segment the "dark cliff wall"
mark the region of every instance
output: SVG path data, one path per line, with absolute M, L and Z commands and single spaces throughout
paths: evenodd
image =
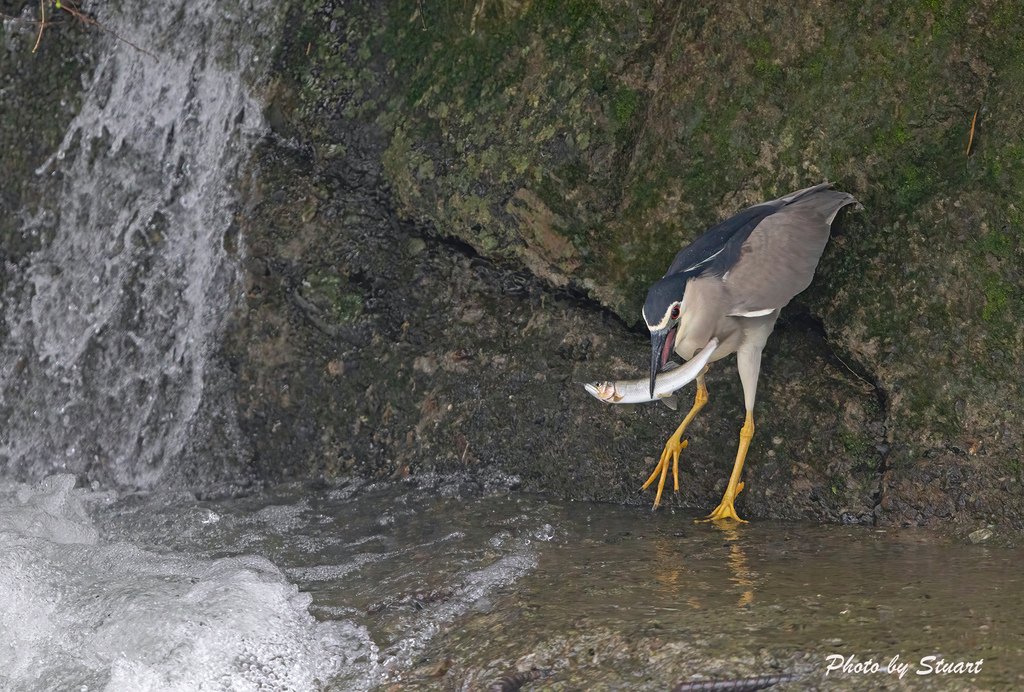
M 33 54 L 39 32 L 33 22 L 37 13 L 37 5 L 16 1 L 0 3 L 0 17 L 4 27 L 0 31 L 0 268 L 0 293 L 6 288 L 8 271 L 4 263 L 16 264 L 46 239 L 19 233 L 21 215 L 37 213 L 44 206 L 47 188 L 34 173 L 57 148 L 80 104 L 82 85 L 91 73 L 94 59 L 91 36 L 66 21 L 54 22 Z M 0 335 L 4 328 L 0 320 Z
M 329 3 L 294 9 L 268 111 L 280 139 L 294 146 L 287 222 L 265 195 L 248 232 L 264 280 L 290 283 L 264 291 L 243 332 L 249 350 L 287 343 L 287 372 L 308 353 L 294 346 L 294 331 L 312 335 L 311 303 L 336 320 L 317 334 L 319 360 L 303 377 L 303 396 L 269 396 L 270 385 L 253 385 L 250 410 L 259 421 L 300 408 L 311 426 L 300 456 L 386 475 L 429 468 L 494 467 L 517 473 L 533 488 L 627 502 L 679 417 L 659 407 L 603 407 L 584 395 L 580 381 L 643 372 L 646 344 L 636 319 L 646 285 L 661 273 L 675 250 L 709 225 L 747 204 L 828 178 L 857 196 L 866 209 L 843 214 L 812 288 L 787 309 L 767 350 L 744 504 L 748 514 L 922 523 L 943 517 L 1021 519 L 1019 419 L 1024 211 L 1021 6 L 1011 2 L 802 3 L 774 9 L 752 2 L 699 4 L 574 1 L 570 2 L 382 3 L 368 9 Z M 742 414 L 734 368 L 725 362 L 711 376 L 712 405 L 699 417 L 684 457 L 684 503 L 712 507 L 727 475 Z M 292 320 L 258 342 L 249 335 L 285 315 Z M 525 287 L 511 292 L 504 284 L 525 273 Z M 975 110 L 978 114 L 970 156 L 965 152 Z M 249 354 L 254 380 L 264 368 Z M 309 296 L 286 304 L 287 290 Z
M 798 3 L 782 10 L 751 2 L 700 4 L 578 1 L 568 2 L 384 3 L 358 10 L 340 3 L 296 8 L 267 111 L 279 136 L 297 146 L 285 199 L 294 207 L 284 222 L 282 206 L 263 197 L 247 234 L 263 281 L 288 283 L 260 293 L 241 333 L 249 350 L 287 344 L 281 375 L 304 393 L 269 396 L 266 383 L 249 390 L 254 431 L 296 413 L 310 426 L 297 467 L 317 458 L 327 471 L 350 466 L 374 474 L 402 474 L 430 468 L 483 468 L 516 472 L 528 487 L 619 502 L 649 502 L 633 494 L 679 416 L 659 407 L 604 407 L 582 392 L 581 381 L 642 373 L 646 343 L 636 321 L 645 286 L 664 269 L 673 252 L 705 227 L 744 206 L 826 178 L 855 194 L 865 210 L 843 215 L 813 287 L 785 311 L 766 353 L 755 440 L 742 505 L 750 515 L 921 522 L 943 517 L 1021 519 L 1020 413 L 1023 146 L 1019 105 L 1024 95 L 1020 5 L 1010 2 Z M 712 403 L 697 420 L 684 456 L 683 503 L 710 509 L 725 482 L 742 413 L 732 363 L 722 363 L 711 377 Z M 241 359 L 257 381 L 266 368 L 251 354 Z M 292 319 L 254 342 L 252 333 L 283 318 Z M 295 347 L 296 334 L 313 334 L 318 345 Z M 970 156 L 965 155 L 975 110 L 979 112 Z
M 663 271 L 674 251 L 712 223 L 744 206 L 827 178 L 859 198 L 865 209 L 843 212 L 812 287 L 787 308 L 765 354 L 754 440 L 739 509 L 746 515 L 911 523 L 956 519 L 964 529 L 992 519 L 1019 526 L 1024 518 L 1020 450 L 1024 234 L 1024 12 L 1018 2 L 799 2 L 780 9 L 742 1 L 707 4 L 597 0 L 508 0 L 444 3 L 393 0 L 379 3 L 292 3 L 266 99 L 272 132 L 247 177 L 238 241 L 246 263 L 246 303 L 224 348 L 233 370 L 254 473 L 265 478 L 355 472 L 380 477 L 459 469 L 516 474 L 526 488 L 619 502 L 650 502 L 634 494 L 681 415 L 659 406 L 606 407 L 584 394 L 582 381 L 643 373 L 648 345 L 637 318 L 646 285 Z M 11 220 L 40 190 L 20 183 L 58 142 L 82 82 L 61 63 L 89 69 L 79 34 L 54 35 L 42 56 L 29 57 L 34 35 L 8 26 L 1 70 L 11 80 L 0 130 L 5 180 L 0 227 L 7 262 L 28 256 Z M 691 427 L 678 504 L 710 510 L 725 485 L 742 416 L 739 381 L 730 360 L 711 372 L 711 403 Z M 965 150 L 977 110 L 971 154 Z

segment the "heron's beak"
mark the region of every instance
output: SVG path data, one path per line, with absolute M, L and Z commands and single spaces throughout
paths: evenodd
M 656 375 L 667 362 L 674 347 L 676 327 L 667 327 L 663 329 L 651 332 L 651 347 L 650 394 L 653 399 L 655 385 Z

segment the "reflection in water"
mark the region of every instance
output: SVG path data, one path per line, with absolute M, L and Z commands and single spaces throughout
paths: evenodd
M 446 479 L 418 480 L 393 485 L 322 488 L 287 487 L 270 494 L 220 502 L 198 502 L 188 497 L 126 499 L 102 508 L 100 524 L 106 540 L 122 540 L 209 558 L 254 553 L 269 558 L 313 598 L 312 611 L 320 618 L 346 624 L 362 648 L 352 652 L 350 668 L 330 689 L 363 689 L 357 680 L 407 690 L 480 689 L 516 671 L 551 670 L 543 689 L 666 689 L 681 682 L 796 673 L 801 679 L 789 689 L 893 689 L 916 684 L 922 689 L 1024 689 L 1024 601 L 1004 597 L 1024 587 L 1019 567 L 1024 551 L 941 544 L 928 533 L 765 522 L 728 526 L 693 524 L 689 517 L 604 505 L 554 502 Z M 839 654 L 861 660 L 918 662 L 922 656 L 941 655 L 947 660 L 985 660 L 981 673 L 928 678 L 826 673 L 828 657 Z
M 656 559 L 655 579 L 663 587 L 661 601 L 665 603 L 676 603 L 681 595 L 679 583 L 681 571 L 681 559 L 676 549 L 669 541 L 662 537 L 653 539 Z
M 740 532 L 743 527 L 732 524 L 712 523 L 715 528 L 723 533 L 729 549 L 728 563 L 732 575 L 731 580 L 743 589 L 737 604 L 740 608 L 754 603 L 754 580 L 758 575 L 750 568 L 740 540 Z

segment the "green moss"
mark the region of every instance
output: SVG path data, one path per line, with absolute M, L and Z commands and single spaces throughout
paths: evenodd
M 1010 287 L 997 275 L 989 273 L 985 276 L 984 285 L 985 304 L 982 311 L 982 319 L 988 323 L 1001 322 L 1007 317 L 1010 295 Z
M 986 165 L 985 174 L 987 178 L 986 182 L 989 186 L 998 187 L 1004 187 L 1011 190 L 1024 190 L 1024 141 L 1015 141 L 1011 140 L 1006 142 L 997 142 L 995 147 L 990 151 L 986 151 L 984 158 Z
M 906 210 L 910 210 L 920 203 L 931 190 L 931 180 L 927 171 L 912 163 L 908 163 L 899 167 L 896 173 L 896 188 L 895 201 L 897 206 Z
M 1019 239 L 1009 232 L 999 229 L 992 229 L 981 237 L 979 241 L 979 246 L 981 251 L 999 258 L 1009 258 L 1013 255 Z
M 862 434 L 844 428 L 839 431 L 838 436 L 841 445 L 848 454 L 855 456 L 860 456 L 866 453 L 870 445 L 870 441 L 865 438 Z
M 824 76 L 826 67 L 825 57 L 820 54 L 811 54 L 806 60 L 804 67 L 806 71 L 806 78 L 815 81 L 820 79 Z
M 784 75 L 784 70 L 782 65 L 776 63 L 768 58 L 760 57 L 755 60 L 754 67 L 755 74 L 763 81 L 774 83 L 782 79 Z
M 748 50 L 755 59 L 767 59 L 772 57 L 776 52 L 770 37 L 766 34 L 755 34 L 745 43 Z
M 337 324 L 355 321 L 362 313 L 364 308 L 362 293 L 347 288 L 347 283 L 339 276 L 333 274 L 317 272 L 306 277 L 302 291 L 304 298 L 318 307 L 330 321 Z
M 894 148 L 903 146 L 909 141 L 910 135 L 906 126 L 903 122 L 888 123 L 878 129 L 874 142 L 876 150 L 884 150 L 888 148 Z
M 973 4 L 964 0 L 924 0 L 923 4 L 925 11 L 931 14 L 934 20 L 932 27 L 932 37 L 937 39 L 952 38 L 962 33 L 966 24 L 967 13 Z
M 624 87 L 617 90 L 612 101 L 612 113 L 617 128 L 624 128 L 633 124 L 633 120 L 637 113 L 640 98 L 637 91 Z
M 829 482 L 829 488 L 833 496 L 839 496 L 845 493 L 847 486 L 847 481 L 846 477 L 837 475 L 832 477 Z
M 1011 204 L 1006 211 L 1006 220 L 1008 225 L 1012 228 L 1014 232 L 1013 236 L 1006 234 L 1006 238 L 1016 238 L 1016 243 L 1024 242 L 1024 210 Z M 1024 163 L 1024 156 L 1020 160 Z
M 571 30 L 579 30 L 593 21 L 603 19 L 606 15 L 601 3 L 596 0 L 538 0 L 531 9 L 533 13 L 547 23 L 567 26 Z
M 855 461 L 861 468 L 873 473 L 877 470 L 879 462 L 878 456 L 874 450 L 874 442 L 863 430 L 844 427 L 838 431 L 837 438 L 847 457 Z
M 1013 475 L 1019 480 L 1024 476 L 1024 463 L 1020 456 L 1008 456 L 1005 463 L 1007 471 Z

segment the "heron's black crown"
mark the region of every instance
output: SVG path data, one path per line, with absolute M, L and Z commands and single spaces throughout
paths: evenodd
M 656 282 L 649 288 L 643 311 L 644 318 L 650 328 L 659 324 L 664 319 L 672 304 L 682 300 L 687 281 L 700 272 L 681 272 L 664 277 Z

